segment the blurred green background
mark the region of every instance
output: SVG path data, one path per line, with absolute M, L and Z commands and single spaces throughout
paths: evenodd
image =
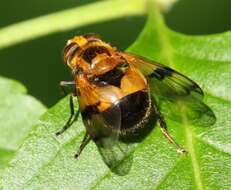
M 63 95 L 58 85 L 60 80 L 71 80 L 71 75 L 69 69 L 62 63 L 62 50 L 67 39 L 75 35 L 92 32 L 100 34 L 104 39 L 120 49 L 124 50 L 134 41 L 142 29 L 145 23 L 145 17 L 126 17 L 128 18 L 119 19 L 98 24 L 77 28 L 67 32 L 57 33 L 11 47 L 0 50 L 0 75 L 21 81 L 27 88 L 30 94 L 36 97 L 46 105 L 50 106 L 57 102 Z M 192 35 L 217 33 L 226 31 L 231 29 L 231 0 L 180 0 L 164 15 L 167 25 L 172 29 L 179 32 Z M 1 1 L 0 14 L 0 28 L 14 23 L 50 13 L 72 7 L 78 6 L 97 1 L 95 0 L 33 0 L 23 0 L 19 1 L 13 0 Z M 72 18 L 75 19 L 82 19 L 80 18 Z

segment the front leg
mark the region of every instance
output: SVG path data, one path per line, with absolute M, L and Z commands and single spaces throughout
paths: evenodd
M 69 103 L 70 107 L 70 116 L 68 120 L 64 126 L 60 131 L 56 132 L 56 136 L 58 136 L 62 134 L 64 132 L 72 125 L 75 120 L 75 119 L 72 121 L 72 118 L 75 116 L 76 119 L 78 117 L 79 113 L 79 112 L 78 110 L 76 114 L 75 115 L 74 109 L 74 96 L 72 93 L 70 96 L 70 105 Z
M 62 134 L 64 132 L 72 125 L 75 120 L 75 119 L 72 122 L 73 117 L 77 118 L 79 114 L 79 112 L 78 110 L 76 114 L 75 115 L 74 109 L 74 98 L 76 95 L 76 93 L 72 93 L 70 96 L 70 103 L 69 101 L 70 109 L 70 116 L 68 120 L 64 126 L 60 131 L 56 132 L 56 136 L 58 136 Z M 60 86 L 63 90 L 65 94 L 66 93 L 64 88 L 68 86 L 76 84 L 73 82 L 75 81 L 62 81 L 60 82 Z
M 71 87 L 69 86 L 75 87 L 75 81 L 61 81 L 59 85 L 64 94 L 67 95 L 68 94 L 65 89 L 67 87 Z

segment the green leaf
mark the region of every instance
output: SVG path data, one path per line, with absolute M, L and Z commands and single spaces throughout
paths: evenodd
M 58 138 L 54 135 L 67 121 L 69 114 L 68 98 L 63 99 L 46 113 L 28 136 L 5 172 L 3 177 L 2 184 L 5 189 L 45 189 L 49 188 L 56 189 L 126 189 L 222 189 L 229 189 L 231 185 L 231 132 L 230 128 L 231 116 L 231 32 L 206 36 L 188 36 L 171 31 L 165 25 L 157 9 L 151 3 L 149 9 L 150 15 L 146 26 L 139 38 L 129 49 L 129 51 L 166 64 L 188 76 L 197 82 L 205 92 L 204 102 L 210 107 L 216 116 L 216 122 L 213 126 L 203 127 L 191 123 L 185 115 L 183 105 L 179 111 L 182 117 L 182 123 L 167 116 L 166 121 L 171 135 L 182 145 L 186 148 L 189 153 L 183 156 L 176 153 L 175 149 L 163 136 L 158 126 L 154 128 L 150 134 L 140 142 L 136 144 L 135 149 L 119 162 L 117 167 L 126 167 L 126 163 L 132 163 L 129 172 L 123 176 L 113 173 L 105 164 L 95 144 L 91 142 L 84 150 L 79 160 L 75 160 L 73 156 L 79 146 L 84 133 L 84 127 L 80 117 L 67 132 Z
M 31 129 L 32 126 L 45 110 L 45 107 L 39 102 L 30 96 L 26 94 L 26 90 L 24 86 L 15 81 L 0 77 L 0 100 L 1 98 L 0 105 L 0 140 L 0 175 L 3 169 L 7 166 L 8 162 L 14 155 L 20 144 L 21 144 L 25 137 Z

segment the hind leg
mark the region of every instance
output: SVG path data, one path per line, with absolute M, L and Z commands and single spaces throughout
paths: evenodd
M 168 140 L 171 143 L 176 147 L 177 151 L 177 152 L 183 154 L 188 152 L 182 148 L 172 137 L 169 133 L 167 129 L 167 126 L 165 121 L 157 105 L 154 103 L 152 106 L 155 113 L 160 126 L 161 130 L 164 135 Z

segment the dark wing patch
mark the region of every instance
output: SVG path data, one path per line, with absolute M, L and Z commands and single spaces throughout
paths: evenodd
M 150 73 L 149 77 L 153 77 L 151 76 L 153 75 L 159 79 L 159 80 L 163 80 L 166 76 L 172 76 L 173 70 L 167 67 L 163 67 L 165 68 L 159 68 L 155 69 L 155 70 L 151 75 Z
M 165 97 L 182 96 L 192 95 L 192 94 L 198 98 L 202 98 L 203 96 L 203 92 L 199 86 L 193 81 L 187 77 L 174 70 L 170 68 L 155 62 L 150 61 L 138 56 L 132 54 L 124 53 L 123 55 L 126 60 L 131 64 L 138 68 L 145 76 L 146 77 L 152 81 L 150 85 L 153 92 Z
M 153 84 L 154 87 L 157 91 L 158 92 L 162 93 L 167 96 L 175 95 L 178 96 L 185 96 L 194 94 L 195 95 L 199 97 L 203 97 L 203 92 L 199 86 L 194 82 L 190 79 L 183 75 L 171 69 L 171 68 L 164 67 L 162 68 L 158 68 L 154 70 L 152 74 L 148 75 L 147 77 L 151 79 L 157 79 Z

